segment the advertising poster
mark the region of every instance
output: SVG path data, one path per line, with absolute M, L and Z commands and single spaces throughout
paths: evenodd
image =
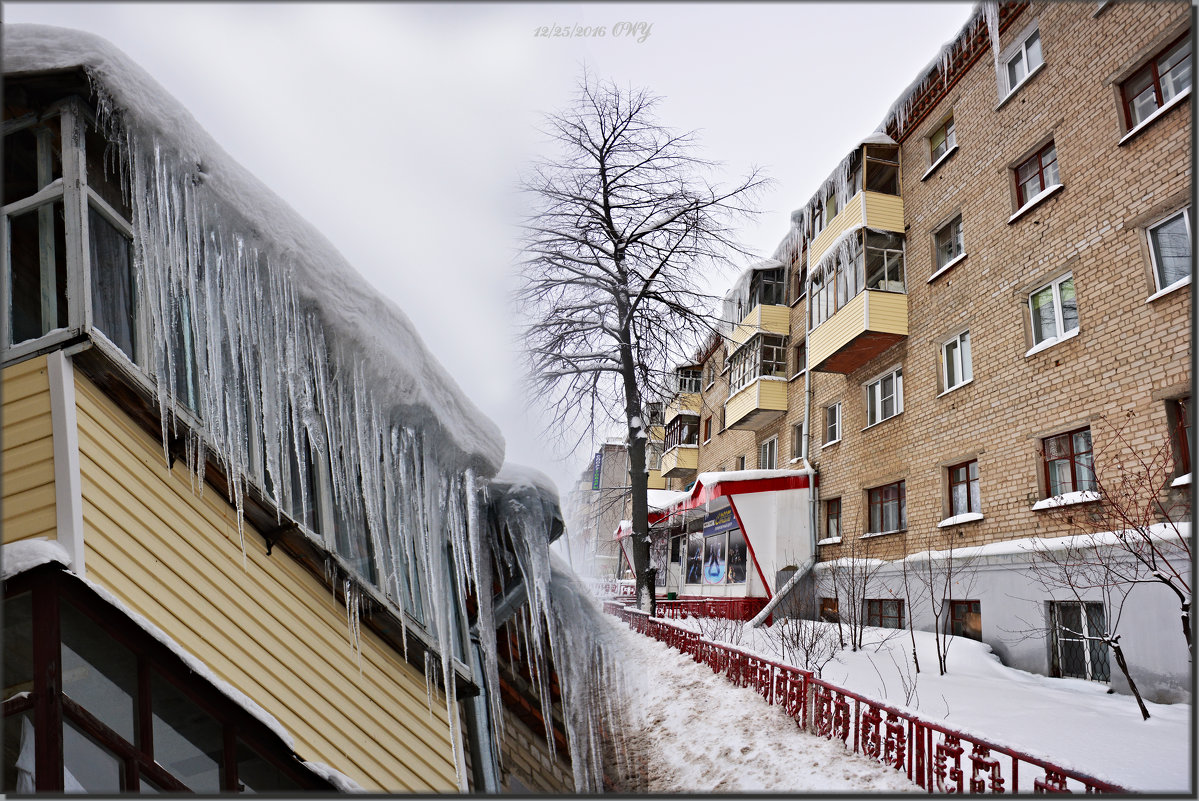
M 687 538 L 686 584 L 701 584 L 703 569 L 703 546 L 702 537 L 698 534 L 692 534 Z
M 705 537 L 705 548 L 703 578 L 705 584 L 716 584 L 723 583 L 726 573 L 726 542 L 722 533 L 711 537 Z

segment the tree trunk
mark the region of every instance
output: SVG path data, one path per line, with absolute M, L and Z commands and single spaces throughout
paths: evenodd
M 626 324 L 622 330 L 620 350 L 621 360 L 621 374 L 624 387 L 628 428 L 628 455 L 630 484 L 632 532 L 630 536 L 636 582 L 637 608 L 647 611 L 652 617 L 656 612 L 655 577 L 650 564 L 650 548 L 648 518 L 648 474 L 646 468 L 647 425 L 642 416 L 641 399 L 632 352 L 631 333 Z M 635 419 L 640 425 L 633 425 Z
M 1150 715 L 1135 683 L 1129 672 L 1127 664 L 1121 647 L 1113 641 L 1110 645 L 1115 656 L 1117 664 L 1121 670 L 1126 679 L 1139 707 L 1144 720 L 1150 719 Z

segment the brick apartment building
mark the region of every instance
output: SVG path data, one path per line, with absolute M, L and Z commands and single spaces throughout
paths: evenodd
M 754 531 L 744 530 L 767 599 L 780 588 L 774 572 L 813 559 L 811 592 L 826 616 L 864 615 L 870 625 L 947 629 L 988 642 L 1007 664 L 1036 672 L 1123 683 L 1103 648 L 1085 643 L 1120 613 L 1099 587 L 1078 594 L 1045 584 L 1030 545 L 1078 533 L 1071 520 L 1094 510 L 1097 485 L 1119 485 L 1124 462 L 1169 448 L 1155 521 L 1190 519 L 1192 189 L 1191 8 L 1183 2 L 1017 3 L 983 6 L 949 46 L 799 211 L 772 259 L 752 266 L 725 298 L 729 334 L 682 371 L 690 385 L 667 405 L 662 475 L 680 495 L 666 511 L 691 549 L 704 548 L 700 525 L 685 512 L 715 485 L 742 469 L 812 471 L 803 509 L 754 551 Z M 1128 595 L 1119 629 L 1142 692 L 1164 700 L 1185 696 L 1191 673 L 1186 644 L 1178 631 L 1179 600 L 1164 586 L 1145 584 Z M 943 593 L 943 616 L 913 602 L 903 587 L 904 556 L 950 550 L 971 564 Z M 672 589 L 682 598 L 713 595 L 711 586 L 686 580 L 688 558 L 708 551 L 672 548 Z M 863 594 L 847 598 L 833 577 L 863 557 L 881 560 Z M 1182 581 L 1190 582 L 1189 522 L 1170 541 Z

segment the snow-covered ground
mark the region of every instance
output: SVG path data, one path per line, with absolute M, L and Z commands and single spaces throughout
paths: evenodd
M 1136 792 L 1195 792 L 1189 783 L 1194 750 L 1190 704 L 1146 704 L 1152 718 L 1144 721 L 1132 696 L 1108 693 L 1107 684 L 1075 679 L 1051 678 L 1003 666 L 987 644 L 955 637 L 948 653 L 948 673 L 938 676 L 935 642 L 931 632 L 914 632 L 921 672 L 917 675 L 912 666 L 912 639 L 906 630 L 866 628 L 862 651 L 842 650 L 822 668 L 821 679 L 901 709 L 906 708 L 924 718 L 1119 785 Z M 732 641 L 740 648 L 783 662 L 777 644 L 777 625 L 761 629 L 688 620 L 672 622 Z M 834 624 L 815 624 L 827 626 L 836 638 Z
M 637 753 L 647 793 L 679 792 L 684 793 L 777 791 L 782 792 L 891 792 L 920 790 L 893 770 L 847 751 L 843 745 L 804 733 L 780 708 L 770 706 L 751 689 L 733 687 L 725 678 L 662 643 L 631 631 L 613 618 L 615 639 L 625 653 L 634 705 L 640 705 L 640 719 L 632 718 L 629 750 Z

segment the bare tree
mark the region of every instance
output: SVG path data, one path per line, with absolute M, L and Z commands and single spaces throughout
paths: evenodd
M 931 617 L 940 675 L 946 675 L 948 651 L 953 639 L 950 630 L 951 604 L 956 594 L 958 600 L 966 600 L 972 594 L 976 576 L 975 557 L 964 557 L 956 547 L 951 527 L 928 537 L 926 550 L 902 560 L 904 582 L 910 610 L 909 627 L 913 625 L 917 605 L 926 603 Z M 913 632 L 913 652 L 915 655 L 915 645 Z M 915 668 L 919 672 L 918 660 Z
M 850 535 L 843 547 L 842 556 L 828 564 L 828 576 L 837 605 L 837 621 L 839 634 L 842 626 L 848 629 L 850 651 L 859 651 L 863 646 L 863 636 L 866 623 L 865 602 L 876 589 L 877 575 L 885 562 L 873 557 L 871 543 Z M 851 527 L 845 531 L 854 531 Z
M 548 408 L 551 429 L 571 451 L 608 424 L 623 423 L 627 430 L 633 531 L 633 552 L 639 604 L 652 612 L 654 594 L 648 542 L 645 400 L 672 394 L 666 382 L 671 367 L 695 349 L 713 328 L 714 299 L 701 291 L 696 272 L 734 252 L 747 255 L 734 239 L 732 223 L 756 212 L 749 203 L 765 181 L 756 170 L 730 188 L 721 188 L 710 179 L 716 165 L 697 156 L 694 134 L 677 134 L 659 124 L 654 111 L 659 99 L 642 90 L 623 89 L 584 75 L 572 106 L 546 118 L 546 132 L 560 152 L 535 164 L 521 183 L 533 206 L 524 226 L 522 273 L 517 298 L 527 322 L 524 331 L 531 396 Z

